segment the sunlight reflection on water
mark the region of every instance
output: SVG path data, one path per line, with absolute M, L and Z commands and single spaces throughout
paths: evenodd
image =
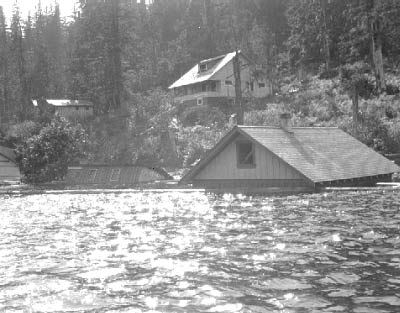
M 227 194 L 220 196 L 195 192 L 154 192 L 147 191 L 126 194 L 77 195 L 77 194 L 0 197 L 0 312 L 120 312 L 124 313 L 175 312 L 354 312 L 400 312 L 400 194 L 393 192 L 338 193 L 279 197 L 250 197 Z

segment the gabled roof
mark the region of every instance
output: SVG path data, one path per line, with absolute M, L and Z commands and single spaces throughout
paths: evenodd
M 0 147 L 0 155 L 1 155 L 10 161 L 14 163 L 15 163 L 16 159 L 16 156 L 14 150 L 1 146 Z
M 179 87 L 207 81 L 213 78 L 213 76 L 217 73 L 235 57 L 236 53 L 235 51 L 230 53 L 213 58 L 200 61 L 199 63 L 194 66 L 185 74 L 170 86 L 169 89 L 171 89 Z M 199 72 L 199 64 L 207 64 L 212 62 L 213 66 L 205 72 Z M 240 55 L 244 57 L 250 61 L 250 60 L 239 51 Z
M 76 106 L 87 107 L 93 106 L 93 103 L 89 101 L 85 100 L 80 100 L 60 99 L 45 99 L 46 102 L 56 107 L 67 107 L 71 106 L 76 107 Z M 32 102 L 34 106 L 38 106 L 38 101 L 36 100 L 32 100 Z
M 187 181 L 192 179 L 230 142 L 239 134 L 244 136 L 262 146 L 314 183 L 333 181 L 389 174 L 400 171 L 399 167 L 392 162 L 343 131 L 338 128 L 327 128 L 323 127 L 309 128 L 292 128 L 292 133 L 280 128 L 268 127 L 237 126 L 230 132 L 193 168 L 181 179 Z

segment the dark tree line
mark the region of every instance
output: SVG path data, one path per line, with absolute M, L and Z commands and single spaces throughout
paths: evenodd
M 400 2 L 395 0 L 161 0 L 154 0 L 149 4 L 132 0 L 82 0 L 72 19 L 61 19 L 58 5 L 51 8 L 38 8 L 34 15 L 22 20 L 17 6 L 10 20 L 6 20 L 0 7 L 0 113 L 2 121 L 17 121 L 29 117 L 31 108 L 30 98 L 80 98 L 92 100 L 98 113 L 118 110 L 128 105 L 137 105 L 134 95 L 159 87 L 165 88 L 198 60 L 240 49 L 265 68 L 272 83 L 276 85 L 281 77 L 306 71 L 322 72 L 360 61 L 368 63 L 375 74 L 377 89 L 385 90 L 385 66 L 392 66 L 399 60 L 400 44 Z

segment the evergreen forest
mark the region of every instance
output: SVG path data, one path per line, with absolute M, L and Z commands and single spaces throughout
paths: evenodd
M 184 107 L 175 103 L 168 86 L 201 60 L 239 50 L 258 64 L 266 74 L 274 93 L 264 99 L 246 99 L 244 106 L 244 123 L 250 125 L 277 125 L 281 113 L 290 112 L 293 126 L 338 126 L 382 154 L 400 153 L 400 0 L 153 0 L 149 2 L 132 0 L 79 0 L 71 17 L 62 16 L 56 1 L 52 7 L 41 7 L 40 2 L 30 16 L 23 18 L 16 2 L 12 16 L 6 18 L 0 6 L 0 144 L 15 149 L 27 181 L 40 182 L 63 178 L 67 165 L 79 161 L 118 164 L 143 163 L 177 169 L 190 167 L 234 125 L 235 107 L 213 106 Z M 94 104 L 94 117 L 66 121 L 45 110 L 35 111 L 31 99 L 86 99 Z

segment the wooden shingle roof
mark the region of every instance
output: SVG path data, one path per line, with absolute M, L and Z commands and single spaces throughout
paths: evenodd
M 291 133 L 281 128 L 271 127 L 237 126 L 222 139 L 208 154 L 203 160 L 184 177 L 185 181 L 191 179 L 214 157 L 225 147 L 230 138 L 234 138 L 238 133 L 259 144 L 282 160 L 314 183 L 325 182 L 383 175 L 399 172 L 400 168 L 389 160 L 338 128 L 327 128 L 323 127 L 309 128 L 292 128 Z

